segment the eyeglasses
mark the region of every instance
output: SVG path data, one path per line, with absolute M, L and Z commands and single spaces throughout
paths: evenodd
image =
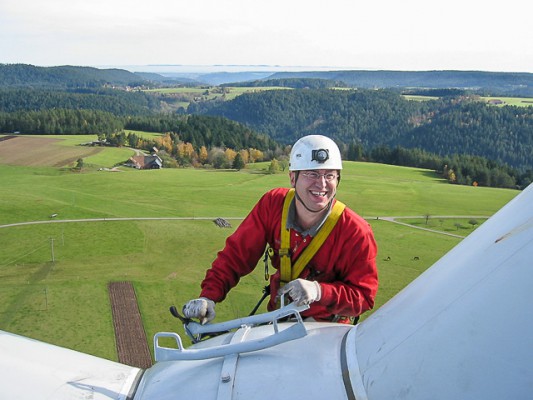
M 316 181 L 323 177 L 326 181 L 330 182 L 338 178 L 338 175 L 335 173 L 329 173 L 321 174 L 317 172 L 313 171 L 304 171 L 306 172 L 301 172 L 301 176 L 302 174 L 307 179 Z

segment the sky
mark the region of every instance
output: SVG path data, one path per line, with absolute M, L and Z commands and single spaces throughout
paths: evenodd
M 291 69 L 418 70 L 471 70 L 533 73 L 533 24 L 528 0 L 224 0 L 42 0 L 0 0 L 0 64 L 22 63 L 42 66 L 75 65 L 103 67 L 118 66 L 148 66 L 157 64 L 186 66 L 216 66 L 221 70 L 237 66 L 276 66 Z

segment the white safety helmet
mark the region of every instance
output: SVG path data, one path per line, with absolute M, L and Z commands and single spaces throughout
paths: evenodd
M 310 170 L 319 169 L 338 170 L 342 170 L 342 164 L 340 150 L 333 140 L 325 136 L 319 135 L 310 135 L 301 138 L 293 145 L 290 156 L 289 171 Z

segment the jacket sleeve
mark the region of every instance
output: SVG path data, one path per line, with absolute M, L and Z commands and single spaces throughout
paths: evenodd
M 237 285 L 241 277 L 246 275 L 253 271 L 264 252 L 267 243 L 272 240 L 272 230 L 273 220 L 281 218 L 269 211 L 278 208 L 271 202 L 277 202 L 271 191 L 262 197 L 232 235 L 227 238 L 225 246 L 217 255 L 201 284 L 201 292 L 200 296 L 208 298 L 216 302 L 221 302 L 232 288 Z

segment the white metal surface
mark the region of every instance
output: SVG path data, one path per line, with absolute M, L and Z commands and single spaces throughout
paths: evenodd
M 434 265 L 349 334 L 349 364 L 357 400 L 425 399 L 498 399 L 529 400 L 533 398 L 533 321 L 531 309 L 533 302 L 533 184 L 464 240 Z
M 98 400 L 107 399 L 128 399 L 136 384 L 136 380 L 140 377 L 141 370 L 107 360 L 4 332 L 0 330 L 0 400 L 34 400 L 38 399 L 63 400 L 90 399 Z
M 226 356 L 200 360 L 174 361 L 159 362 L 146 371 L 135 396 L 135 400 L 206 399 L 260 400 L 285 399 L 348 399 L 344 386 L 340 361 L 343 335 L 354 327 L 346 325 L 329 323 L 304 323 L 308 333 L 304 338 L 287 342 L 262 350 L 241 354 L 231 354 Z M 243 330 L 239 332 L 226 334 L 193 345 L 189 349 L 204 349 L 229 344 Z M 253 341 L 271 335 L 273 326 L 258 326 L 246 331 L 245 340 Z M 280 332 L 291 327 L 294 323 L 279 323 Z

